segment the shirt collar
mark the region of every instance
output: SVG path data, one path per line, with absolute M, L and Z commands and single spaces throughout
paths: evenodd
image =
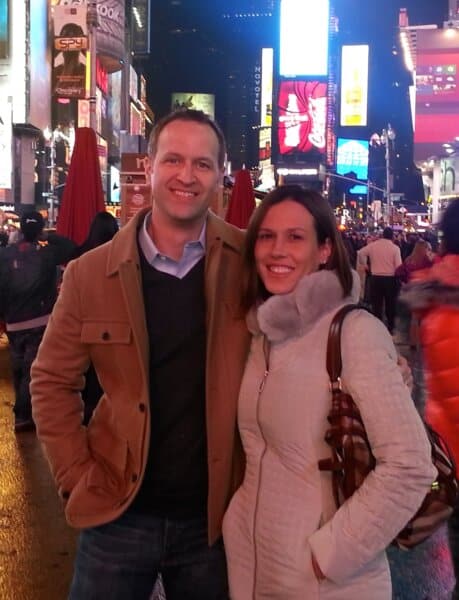
M 148 231 L 152 216 L 152 212 L 150 210 L 145 216 L 143 223 L 139 230 L 138 238 L 139 244 L 145 258 L 151 266 L 157 257 L 161 255 L 160 251 L 157 248 Z M 204 253 L 205 252 L 206 246 L 206 238 L 207 218 L 203 224 L 200 234 L 197 240 L 190 241 L 185 244 L 184 250 L 189 247 L 200 247 Z

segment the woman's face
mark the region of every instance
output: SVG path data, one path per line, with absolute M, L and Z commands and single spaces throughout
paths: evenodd
M 310 212 L 300 204 L 293 200 L 287 199 L 269 208 L 260 226 L 255 246 L 255 260 L 257 271 L 267 290 L 272 294 L 285 294 L 293 291 L 300 279 L 305 275 L 317 271 L 320 265 L 325 263 L 331 254 L 331 246 L 328 239 L 325 244 L 319 246 L 314 225 L 314 220 Z

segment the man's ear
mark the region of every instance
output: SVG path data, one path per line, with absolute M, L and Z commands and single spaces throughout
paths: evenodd
M 148 178 L 152 173 L 153 169 L 153 161 L 151 157 L 152 156 L 146 156 L 144 160 L 145 173 Z

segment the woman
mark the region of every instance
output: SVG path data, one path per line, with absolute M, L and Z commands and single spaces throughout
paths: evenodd
M 395 274 L 399 279 L 401 283 L 407 283 L 411 278 L 411 274 L 415 271 L 430 267 L 433 263 L 433 257 L 431 244 L 427 240 L 419 239 L 416 243 L 412 252 L 395 271 Z
M 442 436 L 452 451 L 457 465 L 459 465 L 459 273 L 459 199 L 449 204 L 442 218 L 440 229 L 442 235 L 440 260 L 429 269 L 418 271 L 413 275 L 412 281 L 402 293 L 402 298 L 420 318 L 420 338 L 425 369 L 427 394 L 426 403 L 426 419 Z M 459 507 L 456 508 L 448 523 L 448 529 L 450 545 L 456 579 L 456 588 L 451 598 L 459 600 Z
M 361 410 L 377 465 L 354 496 L 336 511 L 330 474 L 318 471 L 318 461 L 331 455 L 324 438 L 331 401 L 326 365 L 326 345 L 330 321 L 340 306 L 358 300 L 358 283 L 352 272 L 329 205 L 318 193 L 295 186 L 283 186 L 269 193 L 255 213 L 248 228 L 245 257 L 247 280 L 244 300 L 253 339 L 239 398 L 239 427 L 248 463 L 243 483 L 233 498 L 224 519 L 223 531 L 228 563 L 231 598 L 237 600 L 275 599 L 279 600 L 354 599 L 390 600 L 391 596 L 390 575 L 384 549 L 415 513 L 435 476 L 425 432 L 397 366 L 397 355 L 390 336 L 380 321 L 365 311 L 355 311 L 345 320 L 342 339 L 343 383 Z
M 416 271 L 428 268 L 433 265 L 433 254 L 431 245 L 427 240 L 419 239 L 416 243 L 411 253 L 395 271 L 395 275 L 398 279 L 402 287 L 411 280 Z M 398 328 L 403 339 L 407 340 L 411 349 L 415 350 L 418 344 L 418 323 L 416 318 L 412 318 L 411 312 L 403 301 L 399 298 L 397 310 L 399 319 Z

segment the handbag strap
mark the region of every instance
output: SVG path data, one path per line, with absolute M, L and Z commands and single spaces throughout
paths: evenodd
M 356 309 L 361 309 L 362 307 L 356 304 L 348 304 L 339 309 L 332 320 L 329 331 L 327 347 L 327 356 L 326 360 L 327 370 L 330 380 L 332 392 L 341 389 L 341 383 L 340 379 L 342 368 L 341 343 L 341 332 L 344 319 L 348 313 Z

